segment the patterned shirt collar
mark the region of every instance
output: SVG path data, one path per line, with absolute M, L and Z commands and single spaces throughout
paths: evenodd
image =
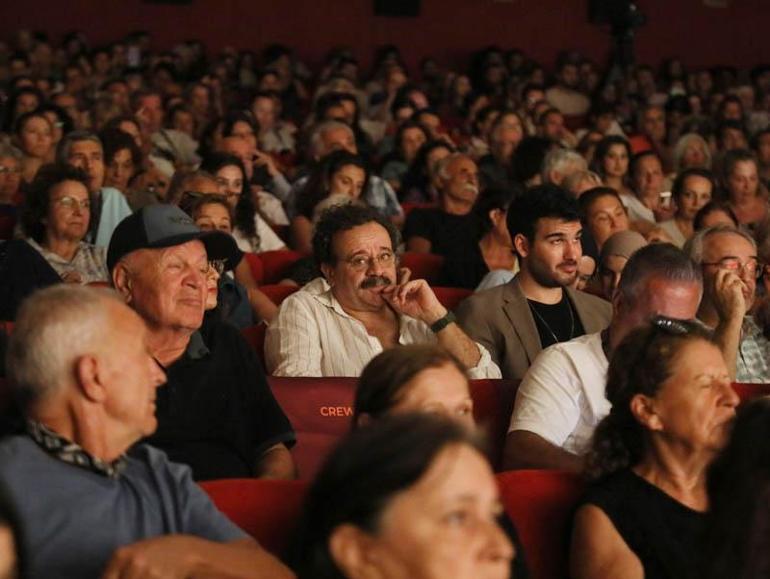
M 28 419 L 26 425 L 26 430 L 30 437 L 44 450 L 52 456 L 64 462 L 116 480 L 126 465 L 126 455 L 124 454 L 114 461 L 109 463 L 91 455 L 80 446 L 57 433 L 39 422 Z

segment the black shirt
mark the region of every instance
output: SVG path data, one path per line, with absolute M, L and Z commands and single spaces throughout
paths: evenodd
M 439 282 L 439 286 L 465 288 L 474 290 L 489 271 L 478 243 L 469 242 L 457 248 L 457 250 L 446 257 L 443 266 Z
M 706 514 L 691 509 L 676 500 L 629 469 L 625 469 L 602 479 L 587 492 L 582 504 L 591 504 L 601 509 L 609 518 L 622 538 L 643 564 L 646 579 L 686 579 L 693 576 L 697 566 L 700 540 L 705 528 Z
M 193 335 L 183 356 L 166 369 L 168 383 L 157 390 L 157 405 L 158 430 L 146 442 L 164 450 L 171 460 L 189 465 L 196 480 L 227 478 L 246 478 L 255 476 L 255 468 L 263 452 L 277 443 L 293 444 L 295 437 L 291 425 L 273 396 L 256 355 L 236 328 L 224 322 L 212 321 Z
M 563 290 L 561 301 L 555 304 L 546 304 L 531 300 L 527 300 L 539 333 L 541 345 L 543 349 L 558 342 L 564 342 L 583 335 L 585 331 L 578 315 L 573 305 L 567 296 L 567 292 Z
M 408 216 L 404 228 L 404 238 L 407 242 L 412 237 L 422 237 L 431 241 L 431 253 L 441 255 L 446 257 L 464 250 L 468 244 L 478 243 L 480 230 L 478 218 L 472 212 L 466 215 L 456 215 L 447 213 L 437 208 L 419 208 L 411 211 Z

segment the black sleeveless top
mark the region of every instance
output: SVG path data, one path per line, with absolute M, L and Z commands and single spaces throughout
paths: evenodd
M 601 509 L 609 518 L 630 549 L 637 555 L 643 566 L 646 579 L 685 579 L 694 577 L 697 568 L 701 536 L 705 528 L 706 514 L 693 510 L 679 502 L 629 469 L 625 469 L 600 480 L 587 491 L 581 504 L 591 504 Z

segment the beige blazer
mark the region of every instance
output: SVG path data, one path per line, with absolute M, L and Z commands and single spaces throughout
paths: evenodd
M 457 317 L 460 325 L 472 339 L 485 346 L 500 369 L 504 379 L 521 380 L 528 368 L 542 349 L 536 324 L 525 296 L 519 284 L 518 276 L 506 284 L 476 293 L 463 301 L 457 310 Z M 610 303 L 598 297 L 568 288 L 567 293 L 587 334 L 598 332 L 608 326 L 611 318 L 612 308 Z

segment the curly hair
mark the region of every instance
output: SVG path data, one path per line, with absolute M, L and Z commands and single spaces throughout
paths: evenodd
M 312 242 L 314 259 L 319 268 L 322 264 L 335 265 L 337 260 L 333 247 L 333 239 L 336 234 L 373 222 L 378 224 L 385 228 L 389 235 L 393 250 L 396 251 L 400 243 L 400 235 L 397 228 L 386 218 L 376 210 L 366 206 L 349 204 L 334 206 L 323 212 L 316 226 Z
M 587 458 L 587 473 L 590 478 L 600 478 L 636 464 L 642 459 L 647 447 L 647 429 L 638 422 L 631 409 L 631 401 L 637 394 L 654 397 L 674 371 L 674 362 L 685 345 L 696 340 L 703 340 L 714 344 L 712 333 L 698 322 L 678 320 L 658 316 L 649 324 L 635 330 L 628 334 L 612 354 L 607 377 L 606 395 L 612 406 L 609 414 L 599 423 L 594 434 L 592 446 Z
M 20 219 L 21 227 L 24 234 L 39 243 L 43 243 L 46 229 L 43 220 L 48 216 L 52 189 L 64 181 L 75 181 L 81 183 L 88 189 L 88 177 L 82 169 L 63 164 L 50 164 L 41 167 L 31 185 L 26 196 Z

